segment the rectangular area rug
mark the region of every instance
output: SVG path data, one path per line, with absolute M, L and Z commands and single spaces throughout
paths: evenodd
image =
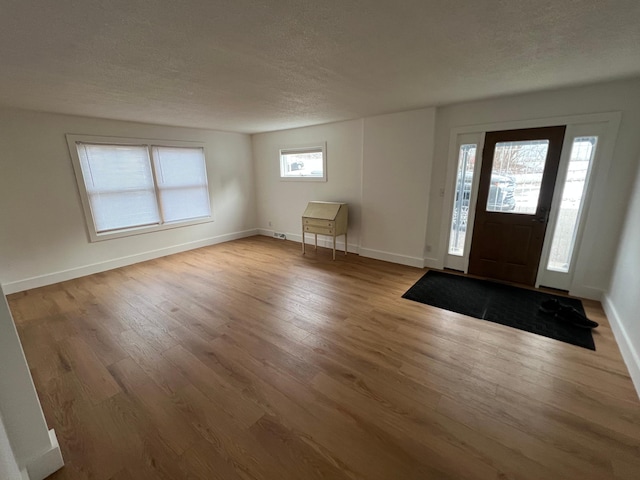
M 404 298 L 454 312 L 508 326 L 575 345 L 595 351 L 595 345 L 591 331 L 559 321 L 549 314 L 544 313 L 539 309 L 540 303 L 554 297 L 563 304 L 571 306 L 584 315 L 583 303 L 578 299 L 568 298 L 480 279 L 476 279 L 453 274 L 430 270 L 402 296 Z

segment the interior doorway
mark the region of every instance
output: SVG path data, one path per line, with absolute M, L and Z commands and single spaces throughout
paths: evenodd
M 473 227 L 471 249 L 469 259 L 469 273 L 477 275 L 521 284 L 534 285 L 546 232 L 566 126 L 548 127 L 488 132 L 485 137 L 478 191 L 477 204 Z

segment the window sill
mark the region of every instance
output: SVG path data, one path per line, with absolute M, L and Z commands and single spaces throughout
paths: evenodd
M 91 242 L 98 242 L 106 240 L 121 238 L 149 233 L 183 227 L 213 222 L 214 220 L 212 216 L 208 216 L 189 220 L 168 223 L 122 229 L 114 231 L 99 233 L 92 231 L 89 232 Z
M 325 182 L 327 181 L 326 177 L 308 176 L 301 175 L 299 176 L 280 177 L 281 182 L 282 181 L 306 181 Z

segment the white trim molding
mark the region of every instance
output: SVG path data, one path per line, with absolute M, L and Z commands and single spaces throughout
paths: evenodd
M 251 229 L 203 239 L 197 241 L 185 243 L 101 262 L 82 266 L 16 281 L 1 284 L 5 294 L 9 294 L 53 284 L 129 265 L 186 251 L 222 243 L 233 240 L 258 235 L 258 229 Z
M 569 291 L 569 295 L 576 297 L 594 300 L 601 301 L 604 294 L 602 290 L 598 288 L 590 286 L 579 285 L 571 287 Z
M 51 444 L 50 448 L 41 454 L 27 462 L 21 472 L 24 479 L 33 480 L 43 480 L 64 466 L 64 462 L 56 436 L 55 431 L 52 429 L 48 431 Z
M 441 270 L 443 270 L 445 267 L 441 260 L 438 258 L 430 257 L 426 257 L 424 258 L 423 267 L 425 268 Z
M 360 247 L 360 256 L 366 257 L 398 264 L 400 264 L 418 268 L 424 268 L 425 258 L 413 257 L 395 253 L 376 250 L 372 249 L 368 249 Z
M 318 245 L 325 248 L 333 248 L 333 242 L 327 237 L 318 236 Z M 302 242 L 302 234 L 287 233 L 281 232 L 285 234 L 285 239 L 300 243 Z M 275 231 L 270 229 L 258 229 L 258 234 L 269 237 L 274 237 Z M 360 248 L 354 244 L 348 244 L 348 249 L 346 250 L 350 253 L 359 254 Z M 340 251 L 344 252 L 344 240 L 340 240 L 336 239 L 336 254 Z M 312 233 L 305 236 L 307 246 L 308 245 L 314 245 L 314 238 Z
M 427 266 L 435 268 L 431 265 L 439 260 L 434 258 L 425 258 L 415 257 L 389 252 L 366 248 L 353 244 L 348 244 L 348 252 L 356 254 L 365 257 L 418 268 L 423 268 Z M 290 240 L 298 243 L 302 243 L 302 234 L 284 233 L 287 240 Z M 318 237 L 318 245 L 327 248 L 332 248 L 332 240 Z M 258 234 L 269 237 L 274 237 L 275 231 L 270 229 L 258 229 Z M 344 252 L 344 241 L 336 241 L 336 253 L 340 251 Z M 307 245 L 314 245 L 314 238 L 305 236 Z
M 604 295 L 602 304 L 610 324 L 624 361 L 629 371 L 630 376 L 640 399 L 640 353 L 633 344 L 621 320 L 613 303 L 608 295 Z

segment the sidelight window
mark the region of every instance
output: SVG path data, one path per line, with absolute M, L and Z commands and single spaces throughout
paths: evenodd
M 574 138 L 565 182 L 563 186 L 561 201 L 557 220 L 553 236 L 547 269 L 563 273 L 569 271 L 578 230 L 580 216 L 584 203 L 585 188 L 595 153 L 598 139 L 597 135 Z
M 465 239 L 467 232 L 467 227 L 473 179 L 474 168 L 476 159 L 477 144 L 464 144 L 460 146 L 455 191 L 455 195 L 449 239 L 449 243 L 448 254 L 462 257 L 464 251 Z

